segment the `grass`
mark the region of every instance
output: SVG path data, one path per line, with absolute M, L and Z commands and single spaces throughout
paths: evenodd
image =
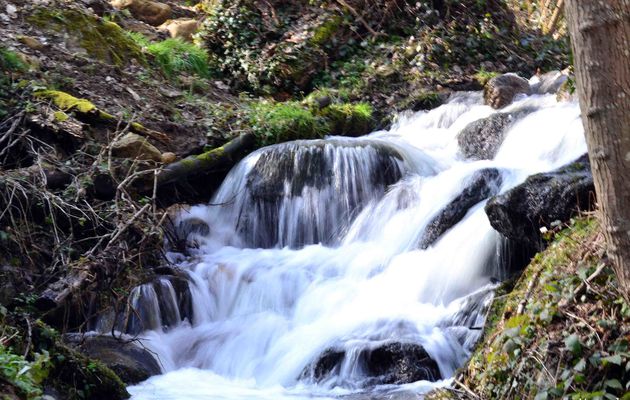
M 171 77 L 181 73 L 188 73 L 197 75 L 203 78 L 209 78 L 211 73 L 208 62 L 208 53 L 203 49 L 198 47 L 193 44 L 185 42 L 179 39 L 167 39 L 163 41 L 146 45 L 147 51 L 153 55 L 156 63 L 166 76 Z M 134 38 L 139 44 L 143 42 L 141 38 Z
M 0 47 L 0 70 L 5 71 L 23 71 L 27 69 L 27 65 L 22 61 L 16 53 L 12 51 L 2 47 Z
M 328 128 L 326 123 L 322 118 L 315 115 L 313 113 L 296 102 L 273 103 L 269 102 L 258 102 L 253 105 L 250 114 L 250 122 L 254 132 L 261 145 L 264 145 L 283 142 L 288 140 L 305 139 L 312 139 L 321 137 L 327 133 Z

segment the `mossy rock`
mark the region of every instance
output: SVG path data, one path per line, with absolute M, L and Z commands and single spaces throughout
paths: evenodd
M 54 9 L 40 8 L 27 18 L 28 22 L 42 29 L 50 29 L 57 32 L 66 32 L 78 41 L 79 45 L 92 57 L 108 64 L 121 67 L 127 65 L 133 58 L 142 64 L 146 62 L 140 46 L 131 39 L 120 26 L 113 22 L 107 21 L 84 13 L 76 9 Z
M 43 382 L 44 386 L 52 386 L 67 399 L 78 399 L 87 398 L 97 400 L 122 400 L 130 397 L 122 380 L 110 369 L 97 360 L 91 359 L 63 343 L 57 331 L 38 320 L 34 325 L 32 331 L 33 339 L 40 351 L 45 350 L 50 354 L 51 366 L 47 379 Z
M 372 116 L 372 107 L 366 103 L 359 103 L 355 104 L 345 103 L 343 104 L 332 104 L 324 108 L 320 111 L 320 115 L 326 119 L 329 126 L 330 133 L 335 135 L 352 136 L 360 136 L 369 133 L 374 127 L 374 122 Z

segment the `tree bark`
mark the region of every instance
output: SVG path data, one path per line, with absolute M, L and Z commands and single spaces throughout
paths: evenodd
M 566 0 L 566 14 L 571 37 L 582 116 L 599 206 L 599 216 L 606 238 L 608 254 L 613 264 L 624 297 L 630 301 L 630 0 Z

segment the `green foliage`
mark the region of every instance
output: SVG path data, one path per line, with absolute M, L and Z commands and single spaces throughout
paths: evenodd
M 373 111 L 372 106 L 366 103 L 357 103 L 355 104 L 346 103 L 342 104 L 332 104 L 321 110 L 319 114 L 328 120 L 329 132 L 336 135 L 343 135 L 358 136 L 369 133 L 373 126 L 372 115 Z
M 283 142 L 288 140 L 305 139 L 313 139 L 323 137 L 327 132 L 327 126 L 326 121 L 322 118 L 314 115 L 313 113 L 296 102 L 275 103 L 267 102 L 260 102 L 253 105 L 249 117 L 252 129 L 260 144 L 264 145 Z
M 153 55 L 157 64 L 165 74 L 170 77 L 180 73 L 188 73 L 197 75 L 206 79 L 211 76 L 208 62 L 208 55 L 206 51 L 190 43 L 185 42 L 179 39 L 172 38 L 160 42 L 147 45 L 147 51 Z
M 497 72 L 486 71 L 483 67 L 474 75 L 475 80 L 478 82 L 483 86 L 491 79 L 499 75 Z
M 20 58 L 16 53 L 3 47 L 0 47 L 0 70 L 8 72 L 15 72 L 26 71 L 28 67 Z
M 5 381 L 16 388 L 28 399 L 35 399 L 42 395 L 42 391 L 41 384 L 48 375 L 50 366 L 50 358 L 46 350 L 40 354 L 35 354 L 34 361 L 27 361 L 23 356 L 15 354 L 8 348 L 0 344 L 0 380 Z
M 546 251 L 537 255 L 511 293 L 494 305 L 491 313 L 489 331 L 471 360 L 463 378 L 468 386 L 484 397 L 508 399 L 553 399 L 557 398 L 586 399 L 618 398 L 630 390 L 630 344 L 623 327 L 630 323 L 630 310 L 616 289 L 616 282 L 612 270 L 601 265 L 602 248 L 597 225 L 593 219 L 577 219 L 570 228 L 560 233 Z M 525 296 L 530 300 L 523 302 Z

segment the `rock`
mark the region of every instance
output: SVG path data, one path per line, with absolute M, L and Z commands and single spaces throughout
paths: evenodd
M 502 177 L 499 171 L 493 167 L 475 172 L 469 180 L 467 185 L 464 190 L 429 222 L 420 240 L 419 248 L 426 249 L 431 245 L 444 233 L 453 226 L 463 219 L 470 208 L 489 197 L 498 193 L 502 181 Z
M 148 24 L 154 26 L 158 26 L 162 24 L 170 18 L 172 14 L 172 8 L 167 4 L 146 0 L 112 0 L 111 5 L 119 9 L 128 9 L 135 18 Z
M 509 129 L 514 122 L 533 110 L 521 110 L 521 111 L 510 113 L 499 113 L 493 114 L 486 118 L 471 122 L 457 136 L 460 151 L 464 157 L 479 160 L 489 160 L 495 157 Z
M 484 88 L 484 96 L 485 104 L 490 105 L 492 108 L 499 109 L 509 105 L 517 94 L 531 94 L 531 89 L 528 81 L 515 74 L 509 73 L 492 78 L 488 81 Z
M 488 201 L 485 210 L 492 226 L 504 236 L 524 245 L 540 248 L 540 227 L 552 228 L 557 222 L 566 222 L 580 210 L 588 210 L 594 207 L 593 197 L 594 187 L 590 164 L 586 154 L 577 160 L 552 172 L 536 174 L 527 178 L 525 182 L 503 194 L 494 197 Z
M 45 49 L 45 45 L 42 43 L 37 39 L 33 37 L 27 36 L 19 36 L 18 39 L 21 43 L 33 50 L 41 51 L 41 50 Z
M 58 190 L 63 189 L 69 185 L 73 181 L 74 176 L 66 171 L 58 169 L 44 169 L 44 172 L 46 180 L 46 187 L 51 190 Z
M 145 349 L 137 346 L 132 342 L 118 339 L 111 336 L 84 336 L 80 334 L 70 334 L 65 336 L 64 341 L 78 349 L 82 353 L 92 358 L 99 360 L 118 375 L 123 382 L 129 384 L 137 383 L 145 380 L 150 377 L 161 373 L 161 369 L 156 359 Z
M 115 182 L 109 173 L 99 173 L 94 177 L 93 182 L 92 188 L 93 194 L 95 198 L 100 200 L 107 201 L 114 199 L 117 191 L 117 186 Z
M 564 71 L 551 71 L 531 79 L 535 82 L 531 86 L 532 93 L 539 94 L 556 94 L 562 86 L 568 79 L 568 72 Z
M 171 20 L 161 25 L 161 28 L 169 32 L 170 36 L 173 38 L 177 38 L 186 41 L 192 42 L 192 36 L 198 29 L 200 25 L 200 21 L 193 19 L 183 18 L 181 19 Z
M 97 15 L 101 17 L 108 13 L 112 13 L 114 11 L 111 5 L 105 0 L 82 0 L 82 2 L 86 7 L 91 9 Z
M 145 160 L 162 161 L 162 153 L 145 138 L 139 135 L 132 133 L 128 133 L 112 144 L 112 155 L 116 157 L 125 158 Z
M 170 164 L 176 161 L 177 159 L 177 157 L 175 153 L 170 152 L 166 152 L 161 154 L 161 162 L 165 164 Z
M 434 381 L 441 379 L 441 374 L 437 364 L 428 354 L 421 345 L 413 343 L 406 343 L 394 342 L 379 347 L 370 351 L 366 351 L 363 355 L 367 370 L 368 375 L 376 377 L 375 384 L 402 384 L 409 383 L 421 380 Z
M 391 342 L 360 351 L 357 361 L 361 366 L 366 379 L 361 381 L 362 386 L 372 386 L 390 384 L 405 384 L 423 380 L 436 381 L 442 378 L 438 365 L 428 354 L 421 345 L 414 343 Z M 301 378 L 309 377 L 318 382 L 338 373 L 346 356 L 345 350 L 328 349 L 316 362 L 302 372 Z

